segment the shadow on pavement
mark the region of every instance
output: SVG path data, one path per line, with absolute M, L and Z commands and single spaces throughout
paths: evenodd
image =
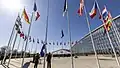
M 23 66 L 22 68 L 28 68 L 31 62 L 30 60 L 30 62 L 26 62 Z

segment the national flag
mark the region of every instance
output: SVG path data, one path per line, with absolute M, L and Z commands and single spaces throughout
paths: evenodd
M 21 19 L 18 13 L 18 16 L 16 20 L 16 21 L 21 28 L 22 28 L 22 24 Z
M 22 33 L 24 32 L 20 33 L 20 38 L 21 36 L 24 40 L 24 33 Z
M 80 0 L 80 8 L 78 9 L 78 13 L 81 17 L 82 16 L 84 7 L 84 0 Z
M 36 13 L 36 17 L 35 21 L 37 21 L 40 16 L 39 12 Z
M 27 39 L 27 36 L 25 34 L 24 38 L 25 36 L 24 41 L 28 40 Z
M 44 43 L 43 45 L 40 53 L 41 57 L 44 57 L 45 53 L 45 49 L 46 45 Z
M 29 19 L 29 18 L 25 9 L 25 7 L 22 14 L 22 15 L 24 18 L 26 22 L 30 24 Z
M 60 45 L 62 45 L 62 42 L 60 42 Z
M 104 24 L 104 29 L 107 31 L 104 31 L 104 34 L 107 33 L 105 32 L 110 30 L 110 27 L 112 22 L 112 18 L 110 12 L 107 11 L 106 6 L 104 6 L 104 8 L 102 12 L 102 15 L 99 15 L 102 17 L 100 19 L 102 20 L 103 18 Z
M 57 44 L 58 46 L 58 41 Z
M 94 18 L 96 16 L 97 10 L 97 5 L 95 1 L 92 9 L 90 13 L 89 14 L 91 18 Z
M 74 43 L 75 42 L 70 43 L 73 45 Z
M 108 14 L 107 18 L 108 18 L 105 24 L 107 32 L 108 31 L 109 31 L 112 24 L 112 17 L 109 11 Z
M 35 1 L 34 3 L 34 8 L 33 9 L 35 13 L 37 10 L 37 6 Z
M 33 37 L 33 39 L 33 44 L 35 41 Z
M 68 9 L 67 2 L 67 0 L 65 0 L 64 4 L 63 15 L 64 16 Z
M 18 29 L 17 32 L 19 35 L 21 33 L 20 29 Z
M 50 45 L 51 45 L 50 41 L 49 44 Z
M 39 44 L 39 39 L 37 39 L 37 43 Z
M 64 44 L 65 45 L 66 45 L 65 41 Z
M 19 30 L 19 26 L 16 22 L 15 24 L 15 29 L 18 30 Z
M 55 45 L 54 41 L 53 44 L 54 45 Z
M 29 38 L 29 42 L 31 42 L 31 35 Z
M 61 31 L 61 38 L 65 37 L 64 36 L 64 33 L 62 29 Z
M 108 15 L 108 12 L 105 5 L 104 8 L 102 12 L 102 16 L 104 20 L 106 20 Z

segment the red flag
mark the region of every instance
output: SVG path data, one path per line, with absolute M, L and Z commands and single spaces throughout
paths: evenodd
M 22 33 L 24 32 L 20 33 L 20 37 L 24 38 L 22 37 L 24 37 L 24 33 Z
M 89 14 L 91 18 L 94 18 L 96 16 L 97 10 L 97 5 L 95 1 L 92 9 L 90 13 Z
M 38 11 L 36 17 L 35 21 L 37 21 L 40 16 L 39 12 Z
M 84 5 L 84 0 L 80 0 L 80 8 L 78 9 L 78 13 L 81 17 L 82 16 Z

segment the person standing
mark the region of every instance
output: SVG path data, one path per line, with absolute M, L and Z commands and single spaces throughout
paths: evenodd
M 34 68 L 37 68 L 39 61 L 39 57 L 40 59 L 39 54 L 38 52 L 35 57 L 34 61 L 35 65 L 34 63 Z
M 51 60 L 52 56 L 50 52 L 49 52 L 47 56 L 47 61 L 46 59 L 47 63 L 47 68 L 51 68 Z
M 33 64 L 35 59 L 35 54 L 33 54 L 33 62 L 32 60 Z

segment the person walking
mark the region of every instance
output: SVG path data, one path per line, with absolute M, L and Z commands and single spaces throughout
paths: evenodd
M 47 63 L 47 68 L 51 68 L 51 60 L 52 56 L 50 52 L 49 52 L 47 56 L 47 61 L 46 59 Z
M 38 52 L 35 57 L 34 61 L 35 65 L 34 63 L 34 68 L 37 68 L 39 61 L 39 57 L 40 59 L 39 54 Z

